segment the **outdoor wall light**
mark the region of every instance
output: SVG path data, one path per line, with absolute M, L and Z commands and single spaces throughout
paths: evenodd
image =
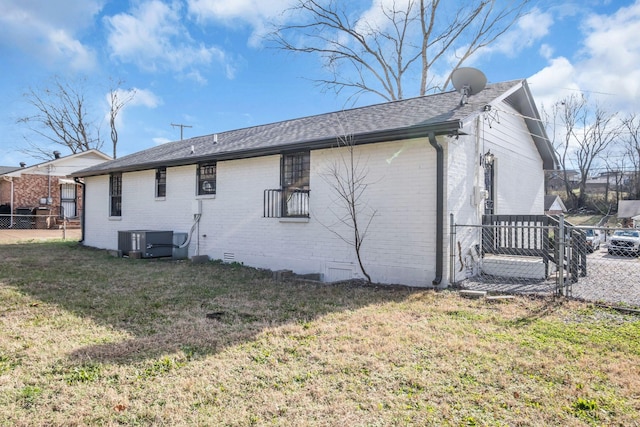
M 491 166 L 495 160 L 495 156 L 488 150 L 485 154 L 480 156 L 480 162 L 481 166 Z

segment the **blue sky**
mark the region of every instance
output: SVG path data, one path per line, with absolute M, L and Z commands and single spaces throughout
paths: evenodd
M 0 166 L 17 166 L 22 160 L 31 165 L 40 161 L 19 152 L 28 137 L 33 143 L 41 143 L 37 136 L 15 122 L 28 112 L 23 95 L 30 87 L 40 87 L 54 74 L 66 79 L 87 75 L 87 102 L 96 107 L 95 115 L 100 119 L 106 115 L 109 79 L 123 80 L 122 89 L 135 89 L 136 96 L 119 115 L 118 157 L 180 138 L 180 130 L 170 123 L 192 126 L 183 130 L 185 138 L 339 110 L 349 105 L 347 95 L 321 91 L 311 79 L 323 77 L 320 58 L 290 54 L 268 47 L 261 36 L 270 23 L 277 21 L 292 0 L 251 1 L 244 0 L 0 0 L 0 73 L 0 90 L 3 100 L 0 106 Z M 640 0 L 569 1 L 533 0 L 530 12 L 496 43 L 481 51 L 465 64 L 482 70 L 490 82 L 528 78 L 539 108 L 578 91 L 584 91 L 611 109 L 624 113 L 640 111 Z M 353 13 L 369 16 L 386 0 L 361 0 L 347 3 L 361 8 Z M 111 155 L 108 122 L 103 120 L 101 135 L 106 141 L 101 150 Z M 381 98 L 362 96 L 355 105 L 383 102 Z

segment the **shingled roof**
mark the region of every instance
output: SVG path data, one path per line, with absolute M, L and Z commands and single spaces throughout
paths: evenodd
M 0 175 L 3 175 L 14 171 L 20 168 L 13 166 L 0 166 Z
M 359 144 L 409 138 L 424 134 L 428 131 L 444 134 L 460 129 L 464 120 L 481 112 L 485 105 L 504 95 L 512 89 L 522 87 L 524 81 L 519 80 L 486 85 L 485 89 L 468 99 L 468 104 L 460 105 L 461 95 L 454 91 L 378 104 L 374 105 L 223 132 L 168 143 L 125 156 L 75 173 L 74 176 L 91 176 L 109 173 L 151 169 L 156 167 L 186 165 L 208 160 L 224 160 L 274 154 L 297 149 L 325 148 L 335 146 L 338 137 L 349 135 Z
M 620 200 L 618 203 L 618 212 L 617 214 L 618 218 L 632 218 L 636 216 L 640 215 L 640 200 Z

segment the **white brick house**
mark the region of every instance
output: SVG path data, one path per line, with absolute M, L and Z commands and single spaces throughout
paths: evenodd
M 364 170 L 367 187 L 361 199 L 362 226 L 375 211 L 362 248 L 363 264 L 374 282 L 426 286 L 447 286 L 450 213 L 458 223 L 479 224 L 484 213 L 544 214 L 544 170 L 553 168 L 555 159 L 525 80 L 491 84 L 462 105 L 460 93 L 450 92 L 231 131 L 169 143 L 75 173 L 85 181 L 84 245 L 117 250 L 119 230 L 167 230 L 186 233 L 193 229 L 188 249 L 189 256 L 200 255 L 272 270 L 289 269 L 301 274 L 320 273 L 325 281 L 362 278 L 353 247 L 340 237 L 350 238 L 351 233 L 338 219 L 345 211 L 328 175 L 333 165 L 348 158 L 348 148 L 338 146 L 338 138 L 348 136 L 354 143 L 355 157 Z

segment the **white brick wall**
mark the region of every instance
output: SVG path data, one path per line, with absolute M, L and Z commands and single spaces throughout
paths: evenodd
M 480 156 L 490 150 L 495 157 L 494 170 L 494 214 L 544 215 L 544 173 L 541 159 L 527 128 L 524 122 L 508 104 L 502 103 L 497 108 L 510 112 L 494 112 L 485 113 L 465 124 L 463 131 L 466 135 L 451 140 L 445 146 L 448 152 L 446 179 L 449 183 L 447 201 L 446 236 L 449 232 L 449 213 L 453 213 L 455 224 L 468 225 L 480 224 L 484 209 L 484 199 L 477 204 L 473 203 L 473 194 L 475 185 L 484 190 L 484 170 L 480 166 Z M 454 245 L 460 245 L 460 256 L 469 261 L 473 246 L 480 243 L 480 228 L 476 234 L 467 232 L 465 236 L 457 236 Z M 450 238 L 445 240 L 445 275 L 449 274 Z M 453 269 L 461 271 L 460 257 L 455 257 Z
M 350 238 L 350 232 L 337 224 L 343 211 L 325 176 L 334 159 L 339 159 L 338 149 L 311 152 L 310 201 L 311 218 L 306 222 L 288 222 L 275 218 L 263 218 L 263 190 L 280 188 L 280 156 L 219 162 L 217 170 L 217 195 L 213 198 L 202 197 L 202 216 L 198 231 L 189 248 L 189 255 L 205 254 L 214 259 L 234 260 L 251 266 L 275 269 L 292 269 L 299 273 L 331 273 L 351 271 L 351 277 L 361 277 L 353 248 L 330 230 L 337 231 Z M 378 282 L 426 285 L 433 280 L 435 252 L 433 237 L 435 233 L 435 170 L 432 165 L 436 154 L 426 139 L 407 142 L 370 145 L 357 148 L 358 156 L 367 170 L 366 180 L 369 185 L 363 199 L 376 213 L 363 245 L 363 259 L 372 278 Z M 167 196 L 161 200 L 155 199 L 155 171 L 123 173 L 122 218 L 109 218 L 108 176 L 86 178 L 89 204 L 87 211 L 85 244 L 102 248 L 117 249 L 117 231 L 139 229 L 189 231 L 193 218 L 192 208 L 195 197 L 195 166 L 167 168 Z
M 196 165 L 167 168 L 167 196 L 161 200 L 155 198 L 155 171 L 123 173 L 122 218 L 109 218 L 109 176 L 87 178 L 87 211 L 85 241 L 88 246 L 117 249 L 117 231 L 139 229 L 189 231 L 193 222 L 193 200 L 202 200 L 202 217 L 189 248 L 189 256 L 197 254 L 272 270 L 291 269 L 298 273 L 323 273 L 326 280 L 361 276 L 353 248 L 340 237 L 350 238 L 352 232 L 339 221 L 345 212 L 327 176 L 332 164 L 347 155 L 346 149 L 325 149 L 311 152 L 310 199 L 310 217 L 308 221 L 286 221 L 275 218 L 263 218 L 263 193 L 265 189 L 278 189 L 280 184 L 280 155 L 220 162 L 217 168 L 217 194 L 213 197 L 195 197 Z M 436 153 L 426 137 L 409 141 L 365 145 L 356 148 L 356 158 L 366 171 L 367 190 L 362 200 L 364 212 L 376 211 L 362 249 L 364 265 L 375 282 L 429 286 L 435 277 L 436 237 Z M 483 205 L 474 205 L 469 197 L 476 182 L 484 186 L 484 177 L 478 174 L 479 153 L 489 149 L 497 156 L 497 213 L 543 213 L 543 174 L 540 160 L 533 145 L 521 147 L 523 124 L 519 120 L 501 116 L 502 122 L 480 127 L 481 133 L 476 132 L 475 121 L 464 127 L 470 135 L 454 139 L 438 137 L 445 149 L 445 182 L 447 186 L 445 202 L 444 284 L 448 277 L 449 213 L 455 213 L 457 223 L 478 223 Z M 366 213 L 359 224 L 364 227 L 369 218 Z

